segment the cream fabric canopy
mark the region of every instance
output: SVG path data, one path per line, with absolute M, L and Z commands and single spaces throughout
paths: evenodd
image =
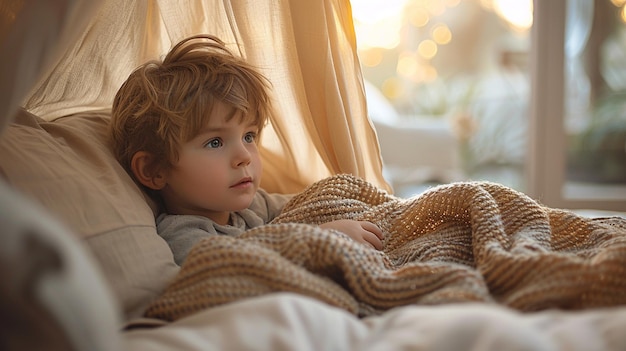
M 381 187 L 391 190 L 382 176 L 382 166 L 376 134 L 367 116 L 364 87 L 356 51 L 356 43 L 350 4 L 347 0 L 298 1 L 294 0 L 192 0 L 132 1 L 122 0 L 92 1 L 73 1 L 49 0 L 47 11 L 30 12 L 27 1 L 4 1 L 2 5 L 3 26 L 1 35 L 3 52 L 13 52 L 2 57 L 2 92 L 8 94 L 2 98 L 2 108 L 12 107 L 17 96 L 27 110 L 47 120 L 75 113 L 110 108 L 114 94 L 131 71 L 146 60 L 160 58 L 179 40 L 196 33 L 209 33 L 219 36 L 235 51 L 259 68 L 272 82 L 276 111 L 263 135 L 262 146 L 265 173 L 262 186 L 269 191 L 296 192 L 312 182 L 332 174 L 348 173 L 360 176 Z M 37 30 L 39 21 L 56 22 L 57 31 Z

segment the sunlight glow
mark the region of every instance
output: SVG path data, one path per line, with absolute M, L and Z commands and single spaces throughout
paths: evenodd
M 372 24 L 391 18 L 395 18 L 402 13 L 407 1 L 407 0 L 386 0 L 384 6 L 380 6 L 381 4 L 379 0 L 353 0 L 351 3 L 352 7 L 352 11 L 354 19 L 362 23 L 367 23 Z
M 352 0 L 351 3 L 359 53 L 363 66 L 374 67 L 381 64 L 384 55 L 390 51 L 410 47 L 414 50 L 412 58 L 399 58 L 396 67 L 398 74 L 407 77 L 419 77 L 420 81 L 425 77 L 437 76 L 437 71 L 424 68 L 428 62 L 438 54 L 439 46 L 450 44 L 452 40 L 452 32 L 447 23 L 434 21 L 446 20 L 438 16 L 443 15 L 447 10 L 460 4 L 463 0 L 385 0 L 381 7 L 381 0 Z M 528 31 L 532 25 L 533 17 L 532 0 L 477 0 L 484 9 L 496 14 L 507 23 L 514 31 Z M 616 6 L 626 3 L 626 0 L 611 0 Z M 622 17 L 626 22 L 626 10 L 622 10 Z M 402 43 L 403 40 L 413 41 L 410 43 Z M 416 51 L 414 44 L 418 45 Z
M 612 2 L 614 6 L 618 7 L 622 7 L 622 6 L 626 5 L 626 0 L 611 0 L 611 2 Z
M 357 36 L 358 46 L 363 49 L 374 48 L 392 49 L 398 46 L 400 42 L 400 37 L 401 21 L 392 19 L 379 22 L 369 25 L 362 25 L 358 23 L 355 23 L 355 29 L 358 34 Z
M 407 0 L 386 0 L 382 8 L 379 0 L 354 0 L 352 3 L 352 8 L 355 25 L 355 29 L 357 33 L 357 39 L 359 47 L 364 49 L 371 48 L 382 48 L 391 49 L 400 44 L 400 35 L 402 24 L 402 18 Z
M 493 0 L 494 9 L 497 14 L 508 22 L 514 29 L 521 30 L 527 30 L 532 26 L 533 18 L 533 11 L 532 0 Z

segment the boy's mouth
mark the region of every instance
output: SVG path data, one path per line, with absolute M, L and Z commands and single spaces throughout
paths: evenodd
M 252 183 L 252 178 L 250 177 L 246 177 L 241 179 L 240 180 L 231 186 L 231 188 L 242 187 L 240 186 L 245 186 Z

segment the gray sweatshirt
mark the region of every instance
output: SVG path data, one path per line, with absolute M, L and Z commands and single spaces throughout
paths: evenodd
M 199 241 L 212 235 L 222 235 L 237 236 L 245 231 L 268 223 L 279 215 L 284 206 L 293 195 L 277 194 L 268 194 L 265 190 L 259 189 L 253 200 L 252 204 L 246 209 L 231 213 L 231 225 L 220 225 L 206 217 L 195 215 L 176 215 L 162 214 L 157 217 L 156 221 L 158 233 L 169 245 L 173 253 L 175 261 L 178 265 L 182 264 L 193 246 Z

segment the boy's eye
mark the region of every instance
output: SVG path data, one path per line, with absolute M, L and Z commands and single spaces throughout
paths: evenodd
M 244 137 L 244 141 L 248 143 L 253 143 L 255 141 L 257 134 L 253 132 L 248 132 L 250 133 L 246 133 Z
M 221 140 L 216 138 L 217 139 L 212 139 L 208 141 L 205 145 L 206 148 L 218 148 L 222 146 L 222 142 Z

